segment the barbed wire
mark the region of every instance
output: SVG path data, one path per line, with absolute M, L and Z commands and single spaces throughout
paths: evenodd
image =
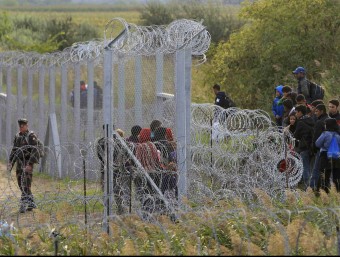
M 280 250 L 287 254 L 294 252 L 297 246 L 305 244 L 299 240 L 304 237 L 300 233 L 290 234 L 284 220 L 296 219 L 297 215 L 302 216 L 292 227 L 302 230 L 312 222 L 328 237 L 336 237 L 336 227 L 339 222 L 340 210 L 338 206 L 327 209 L 321 209 L 307 205 L 298 209 L 298 214 L 291 213 L 297 210 L 268 208 L 264 207 L 273 202 L 302 201 L 308 193 L 293 190 L 303 174 L 301 157 L 288 146 L 295 143 L 291 134 L 283 134 L 268 118 L 268 114 L 259 110 L 244 110 L 236 108 L 225 111 L 217 106 L 206 104 L 193 104 L 192 109 L 191 149 L 190 168 L 188 172 L 188 194 L 185 201 L 179 201 L 176 190 L 179 172 L 176 168 L 179 164 L 174 160 L 172 164 L 165 166 L 164 160 L 169 158 L 171 152 L 162 140 L 139 144 L 125 141 L 115 133 L 113 139 L 97 138 L 95 142 L 88 145 L 69 143 L 60 146 L 60 150 L 56 152 L 53 145 L 45 146 L 46 162 L 42 173 L 35 171 L 33 175 L 32 191 L 37 208 L 22 214 L 18 212 L 21 195 L 15 172 L 7 173 L 7 181 L 0 186 L 1 197 L 0 220 L 5 220 L 7 225 L 14 222 L 15 227 L 28 229 L 27 241 L 36 233 L 57 234 L 54 239 L 63 238 L 59 243 L 64 248 L 79 237 L 82 231 L 87 231 L 95 238 L 99 238 L 103 230 L 103 212 L 107 197 L 112 197 L 112 205 L 113 213 L 108 216 L 109 223 L 115 228 L 113 238 L 119 234 L 124 234 L 125 240 L 131 239 L 134 245 L 131 249 L 137 252 L 140 238 L 133 229 L 134 220 L 137 216 L 146 222 L 152 223 L 157 232 L 162 230 L 164 243 L 173 244 L 169 231 L 169 227 L 162 217 L 175 211 L 177 220 L 182 228 L 191 234 L 198 247 L 194 252 L 199 255 L 205 253 L 207 247 L 227 251 L 225 243 L 221 238 L 221 230 L 226 237 L 230 236 L 232 246 L 238 245 L 235 239 L 242 235 L 245 246 L 243 253 L 252 254 L 259 250 L 252 236 L 254 228 L 244 223 L 248 219 L 247 213 L 258 211 L 260 226 L 265 219 L 269 235 L 279 237 L 285 242 Z M 109 163 L 112 174 L 111 192 L 105 196 L 105 168 Z M 59 156 L 64 167 L 72 166 L 73 170 L 64 172 L 68 179 L 60 179 L 56 171 Z M 112 163 L 105 162 L 105 149 L 109 144 L 112 149 Z M 220 226 L 227 220 L 235 230 L 231 235 Z M 217 216 L 213 214 L 223 203 L 232 205 Z M 202 240 L 202 229 L 209 231 L 209 240 L 215 239 L 214 243 Z M 287 160 L 286 170 L 280 171 L 277 164 L 283 159 Z M 71 235 L 66 231 L 69 226 L 77 227 L 79 232 Z M 216 123 L 216 134 L 222 135 L 213 139 L 212 132 L 215 128 L 208 125 Z M 16 153 L 25 155 L 29 148 L 22 148 Z M 8 152 L 2 147 L 1 156 L 9 156 Z M 154 182 L 160 191 L 155 190 L 150 179 Z M 172 143 L 173 150 L 180 146 Z M 267 241 L 268 246 L 272 243 Z
M 290 134 L 285 136 L 268 121 L 268 116 L 257 110 L 248 110 L 234 109 L 228 111 L 229 115 L 226 117 L 224 111 L 216 112 L 217 105 L 197 105 L 192 107 L 191 163 L 189 175 L 189 198 L 195 202 L 199 202 L 207 196 L 215 200 L 226 197 L 230 194 L 249 199 L 254 195 L 254 189 L 259 188 L 275 198 L 282 198 L 282 192 L 288 187 L 294 187 L 302 177 L 302 163 L 299 155 L 286 146 L 294 142 Z M 63 171 L 63 175 L 72 178 L 67 190 L 69 195 L 73 195 L 78 200 L 82 198 L 78 187 L 73 185 L 81 182 L 85 173 L 92 185 L 95 194 L 90 198 L 102 203 L 103 191 L 99 189 L 103 179 L 105 165 L 103 152 L 106 145 L 110 144 L 113 152 L 113 161 L 110 170 L 114 172 L 116 193 L 119 198 L 122 193 L 121 208 L 126 209 L 130 204 L 126 199 L 132 186 L 141 192 L 151 198 L 159 198 L 158 193 L 144 172 L 148 172 L 158 188 L 162 188 L 162 195 L 169 189 L 172 200 L 176 199 L 178 178 L 177 169 L 176 149 L 178 145 L 168 142 L 165 137 L 160 141 L 139 144 L 127 142 L 128 150 L 121 142 L 111 139 L 107 142 L 102 138 L 100 144 L 98 139 L 92 144 L 86 146 L 69 143 L 60 146 L 60 150 L 55 151 L 55 146 L 45 146 L 48 158 L 44 173 L 49 174 L 52 178 L 57 176 L 58 158 L 60 157 L 64 167 L 74 167 L 71 171 Z M 215 133 L 220 134 L 220 137 L 212 138 L 215 127 L 208 127 L 209 121 L 199 115 L 200 112 L 205 114 L 214 109 L 216 113 L 210 117 L 219 123 Z M 287 170 L 279 172 L 278 165 L 282 159 L 287 160 Z M 12 174 L 9 179 L 9 185 L 16 188 L 15 181 Z M 23 156 L 30 151 L 23 147 L 17 154 Z M 143 209 L 140 198 L 133 209 Z M 242 126 L 235 128 L 236 120 L 239 120 Z M 154 205 L 159 200 L 153 200 L 150 204 Z M 82 150 L 86 152 L 85 156 L 81 155 Z M 126 188 L 126 183 L 131 184 Z M 10 190 L 12 195 L 14 191 Z
M 28 68 L 37 68 L 42 65 L 49 67 L 54 65 L 59 66 L 71 63 L 77 63 L 90 60 L 95 60 L 103 56 L 104 49 L 110 50 L 117 55 L 128 57 L 129 56 L 143 55 L 146 56 L 155 55 L 156 53 L 171 54 L 182 48 L 191 48 L 192 56 L 200 56 L 201 60 L 205 60 L 204 53 L 208 50 L 211 40 L 210 34 L 202 24 L 198 22 L 186 19 L 176 20 L 168 25 L 152 26 L 138 26 L 131 23 L 127 23 L 123 18 L 114 18 L 107 23 L 104 34 L 104 39 L 96 39 L 86 42 L 79 42 L 61 51 L 45 54 L 41 54 L 34 52 L 11 51 L 0 53 L 0 63 L 4 66 L 14 66 L 21 65 Z M 124 33 L 118 37 L 114 37 L 113 31 L 117 28 L 117 24 L 124 28 Z

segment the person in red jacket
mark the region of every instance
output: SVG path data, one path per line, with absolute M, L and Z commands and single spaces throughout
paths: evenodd
M 144 143 L 149 141 L 153 141 L 154 137 L 154 133 L 156 130 L 158 128 L 162 126 L 162 122 L 158 120 L 153 120 L 150 125 L 150 128 L 142 128 L 142 129 L 139 134 L 139 141 L 140 143 Z M 166 139 L 171 142 L 174 141 L 173 134 L 171 128 L 166 128 Z

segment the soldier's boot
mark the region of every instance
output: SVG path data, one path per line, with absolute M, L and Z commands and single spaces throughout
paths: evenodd
M 30 211 L 33 209 L 37 208 L 37 207 L 34 201 L 33 196 L 34 195 L 29 195 L 27 198 L 27 204 L 28 202 L 27 206 L 27 210 Z
M 20 202 L 19 212 L 21 213 L 25 213 L 27 210 L 27 195 L 23 193 L 22 193 L 21 197 Z

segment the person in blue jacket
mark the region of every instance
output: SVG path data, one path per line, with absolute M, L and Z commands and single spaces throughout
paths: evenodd
M 340 146 L 340 128 L 335 118 L 326 118 L 325 121 L 325 129 L 316 141 L 315 144 L 320 150 L 320 176 L 318 181 L 317 192 L 320 188 L 329 193 L 330 187 L 330 178 L 332 173 L 333 181 L 338 192 L 340 192 L 340 159 L 328 159 L 327 152 L 330 146 L 333 135 L 335 137 L 338 145 Z
M 272 108 L 272 110 L 276 123 L 277 126 L 282 127 L 283 116 L 284 112 L 284 107 L 283 105 L 279 105 L 278 103 L 282 97 L 283 95 L 282 91 L 283 85 L 280 85 L 275 88 L 275 93 L 276 95 L 273 101 Z

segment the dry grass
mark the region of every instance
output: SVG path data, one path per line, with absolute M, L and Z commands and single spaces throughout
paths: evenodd
M 70 202 L 60 203 L 58 208 L 51 208 L 49 212 L 37 209 L 33 212 L 21 215 L 21 225 L 16 236 L 16 244 L 4 238 L 0 239 L 1 248 L 0 254 L 10 255 L 15 254 L 25 254 L 29 255 L 44 254 L 50 255 L 54 254 L 54 248 L 53 239 L 49 237 L 50 229 L 54 227 L 58 230 L 61 236 L 59 240 L 59 255 L 287 255 L 335 255 L 337 251 L 337 236 L 335 228 L 339 225 L 340 209 L 339 210 L 340 194 L 332 190 L 328 195 L 322 192 L 320 197 L 316 197 L 312 191 L 286 191 L 286 201 L 281 201 L 270 198 L 267 193 L 260 189 L 256 189 L 257 202 L 248 203 L 238 198 L 216 202 L 207 199 L 206 208 L 199 210 L 189 210 L 180 214 L 179 223 L 172 223 L 167 216 L 158 216 L 156 222 L 150 223 L 144 221 L 134 214 L 126 216 L 118 216 L 110 221 L 111 235 L 107 235 L 97 223 L 89 221 L 90 227 L 86 228 L 83 223 L 82 213 L 75 211 L 74 203 Z M 37 176 L 34 190 L 43 189 L 52 191 L 58 183 L 61 191 L 63 182 Z M 1 176 L 0 183 L 2 190 L 8 181 Z M 5 165 L 0 164 L 1 174 L 5 173 Z M 24 221 L 29 222 L 31 227 L 22 226 Z M 183 201 L 189 204 L 188 200 Z

